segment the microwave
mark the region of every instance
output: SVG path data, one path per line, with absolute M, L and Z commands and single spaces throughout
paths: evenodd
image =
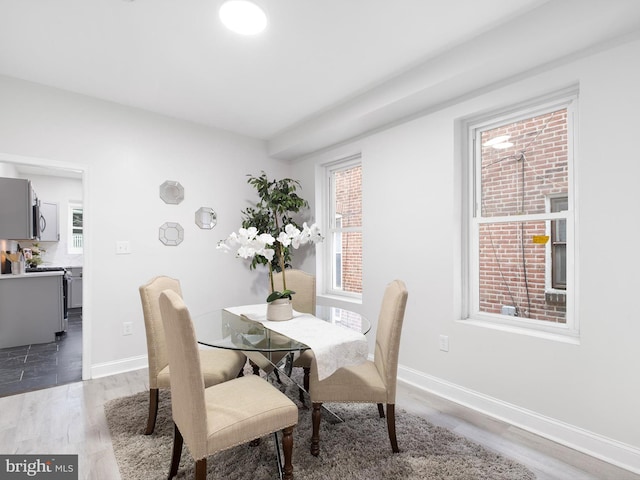
M 2 177 L 0 181 L 0 239 L 11 240 L 40 240 L 40 202 L 31 182 L 27 179 L 9 178 Z

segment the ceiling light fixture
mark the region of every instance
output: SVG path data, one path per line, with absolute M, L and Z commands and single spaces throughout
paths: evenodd
M 251 1 L 247 0 L 228 0 L 219 8 L 219 18 L 225 26 L 234 32 L 244 35 L 255 35 L 263 31 L 267 25 L 267 17 L 263 9 Z

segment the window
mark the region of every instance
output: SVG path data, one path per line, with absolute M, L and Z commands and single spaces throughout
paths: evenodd
M 71 254 L 83 254 L 83 208 L 81 204 L 69 203 L 69 229 L 68 252 Z
M 566 219 L 560 219 L 551 221 L 550 244 L 550 261 L 547 268 L 550 273 L 552 289 L 566 290 Z M 568 210 L 568 198 L 565 196 L 550 199 L 550 212 L 555 213 Z
M 325 223 L 328 227 L 324 244 L 323 267 L 324 293 L 355 297 L 359 297 L 362 292 L 362 192 L 361 188 L 362 172 L 359 155 L 325 166 L 324 171 L 325 183 L 324 187 L 325 197 Z
M 468 173 L 468 230 L 467 247 L 466 316 L 471 319 L 549 331 L 575 334 L 577 328 L 571 311 L 567 309 L 567 298 L 575 294 L 572 284 L 573 228 L 573 198 L 572 179 L 575 94 L 551 101 L 529 105 L 507 114 L 490 116 L 468 123 L 470 154 Z

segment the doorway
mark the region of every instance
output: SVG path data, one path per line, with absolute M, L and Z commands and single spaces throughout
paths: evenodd
M 90 377 L 90 356 L 89 345 L 90 315 L 83 301 L 85 288 L 80 289 L 80 298 L 76 295 L 71 305 L 67 287 L 64 298 L 67 314 L 66 330 L 49 343 L 17 346 L 0 350 L 0 397 L 79 381 Z M 84 249 L 78 250 L 77 233 L 73 235 L 72 219 L 69 214 L 80 205 L 85 217 L 88 192 L 86 178 L 88 168 L 84 165 L 72 164 L 41 158 L 26 157 L 0 153 L 0 176 L 31 179 L 41 201 L 45 200 L 58 205 L 59 225 L 59 241 L 37 242 L 42 249 L 49 251 L 42 254 L 45 267 L 64 267 L 68 272 L 72 266 L 75 274 L 80 270 L 84 283 L 87 276 L 87 264 Z M 38 182 L 43 186 L 42 192 L 38 192 Z M 87 231 L 82 231 L 86 241 Z

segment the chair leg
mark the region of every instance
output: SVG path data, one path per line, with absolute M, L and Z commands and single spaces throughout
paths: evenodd
M 149 435 L 153 433 L 155 426 L 158 408 L 159 396 L 159 389 L 155 388 L 149 390 L 149 407 L 148 420 L 145 432 L 145 435 Z
M 387 404 L 387 425 L 389 437 L 392 448 L 393 453 L 398 453 L 399 451 L 396 435 L 395 420 L 395 404 Z
M 250 361 L 250 364 L 252 368 L 254 376 L 255 375 L 259 375 L 259 370 L 260 370 L 259 366 L 252 361 Z
M 303 377 L 303 383 L 304 389 L 308 392 L 309 392 L 310 384 L 310 368 L 308 367 L 303 367 L 304 376 Z
M 284 455 L 284 480 L 292 480 L 293 478 L 292 453 L 293 455 L 293 426 L 283 429 L 282 446 L 283 451 Z
M 207 460 L 208 459 L 204 458 L 196 461 L 195 475 L 195 479 L 198 480 L 206 480 L 207 468 Z
M 377 405 L 380 419 L 381 418 L 385 418 L 385 415 L 383 405 L 382 403 L 378 403 Z
M 168 480 L 170 480 L 176 476 L 178 469 L 180 461 L 183 443 L 183 438 L 178 428 L 174 422 L 174 440 L 170 470 Z
M 315 403 L 315 401 L 312 405 L 312 434 L 310 452 L 313 456 L 318 456 L 319 452 L 319 431 L 321 416 L 321 411 L 322 403 Z

